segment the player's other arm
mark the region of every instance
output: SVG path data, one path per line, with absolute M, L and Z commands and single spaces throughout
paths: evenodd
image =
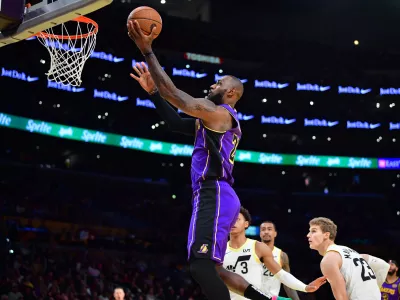
M 271 273 L 272 273 L 278 278 L 280 282 L 292 289 L 304 292 L 315 292 L 320 286 L 326 282 L 325 278 L 321 277 L 315 280 L 308 285 L 305 284 L 296 278 L 291 274 L 282 269 L 282 267 L 276 262 L 274 258 L 271 250 L 268 246 L 263 243 L 257 242 L 256 245 L 256 253 L 257 255 Z
M 281 255 L 282 269 L 286 271 L 288 273 L 290 273 L 290 268 L 288 255 L 284 252 L 282 250 Z M 300 299 L 296 291 L 284 285 L 284 289 L 288 297 L 294 300 L 300 300 Z
M 320 264 L 321 270 L 323 274 L 327 279 L 331 286 L 332 291 L 336 300 L 349 300 L 348 296 L 347 296 L 345 280 L 340 272 L 341 257 L 339 253 L 330 251 L 324 257 Z
M 146 65 L 143 61 L 141 64 L 137 63 L 133 68 L 137 75 L 132 74 L 131 72 L 130 76 L 137 81 L 146 92 L 150 95 L 153 102 L 158 113 L 168 125 L 172 131 L 180 132 L 189 135 L 194 135 L 197 120 L 190 118 L 182 118 L 165 100 L 160 97 L 159 93 L 155 92 L 156 90 L 156 86 Z
M 375 274 L 376 275 L 376 279 L 379 287 L 380 288 L 385 281 L 389 270 L 390 266 L 388 263 L 381 259 L 367 254 L 361 254 L 361 255 L 371 268 Z

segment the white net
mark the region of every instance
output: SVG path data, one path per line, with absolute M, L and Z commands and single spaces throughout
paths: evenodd
M 64 23 L 37 34 L 38 40 L 45 46 L 49 53 L 51 59 L 49 71 L 46 73 L 48 80 L 63 84 L 63 85 L 80 86 L 82 82 L 81 77 L 85 63 L 92 53 L 95 47 L 97 32 L 97 24 L 89 19 L 82 17 L 80 22 L 79 19 L 69 22 L 68 29 L 74 22 L 76 25 L 76 29 L 75 34 L 70 35 L 65 22 Z M 53 30 L 58 30 L 56 35 Z

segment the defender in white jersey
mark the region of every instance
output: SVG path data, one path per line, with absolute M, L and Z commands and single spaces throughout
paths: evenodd
M 290 268 L 288 255 L 279 248 L 275 246 L 275 239 L 277 236 L 276 225 L 271 221 L 264 221 L 260 226 L 260 235 L 261 241 L 269 247 L 272 251 L 273 256 L 275 260 L 286 272 L 290 273 Z M 264 265 L 264 271 L 262 279 L 262 292 L 269 293 L 275 295 L 279 295 L 281 283 Z M 287 296 L 294 300 L 300 300 L 298 295 L 296 291 L 284 285 L 284 288 Z
M 246 228 L 250 225 L 251 219 L 249 212 L 241 206 L 238 218 L 230 233 L 230 240 L 228 243 L 223 265 L 226 270 L 233 272 L 242 276 L 245 280 L 258 289 L 262 289 L 262 279 L 264 272 L 264 265 L 284 284 L 294 289 L 304 292 L 315 292 L 320 286 L 326 282 L 325 277 L 320 277 L 308 285 L 306 285 L 297 279 L 292 275 L 283 270 L 279 264 L 275 261 L 270 248 L 264 244 L 257 241 L 246 238 L 245 233 Z M 237 300 L 246 298 L 230 291 L 231 299 Z M 271 299 L 287 299 L 277 295 Z
M 383 282 L 381 278 L 383 278 L 382 274 L 387 273 L 389 266 L 386 262 L 378 258 L 364 254 L 359 254 L 354 250 L 344 246 L 339 246 L 334 243 L 337 232 L 337 227 L 331 219 L 319 217 L 310 221 L 310 228 L 307 236 L 311 249 L 317 250 L 324 257 L 320 264 L 322 273 L 326 276 L 336 300 L 381 300 L 380 287 Z

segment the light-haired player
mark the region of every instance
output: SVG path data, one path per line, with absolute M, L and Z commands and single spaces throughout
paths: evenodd
M 245 208 L 241 207 L 239 215 L 235 224 L 232 228 L 230 233 L 230 237 L 224 259 L 223 267 L 227 270 L 240 275 L 248 282 L 257 288 L 262 289 L 263 278 L 264 270 L 263 266 L 266 265 L 268 269 L 272 272 L 279 281 L 293 289 L 305 292 L 314 292 L 326 281 L 324 277 L 319 278 L 307 285 L 297 279 L 292 275 L 281 268 L 281 267 L 275 260 L 269 247 L 263 243 L 247 238 L 244 231 L 249 227 L 251 221 L 251 217 L 249 213 Z M 231 292 L 231 300 L 247 299 L 237 293 Z M 279 297 L 273 299 L 289 299 L 287 298 Z M 277 297 L 277 294 L 272 294 L 272 296 Z M 230 290 L 235 291 L 235 289 Z
M 260 226 L 260 235 L 261 241 L 269 247 L 275 260 L 286 272 L 290 273 L 290 268 L 288 255 L 279 248 L 275 246 L 275 239 L 277 236 L 276 224 L 271 221 L 264 221 Z M 264 266 L 265 270 L 263 276 L 262 290 L 266 293 L 269 293 L 275 295 L 279 295 L 281 285 L 281 281 L 271 272 Z M 296 291 L 284 285 L 285 293 L 286 291 L 287 296 L 294 300 L 298 300 L 300 299 Z
M 322 217 L 312 219 L 309 223 L 310 227 L 307 236 L 309 243 L 311 249 L 316 250 L 323 256 L 320 266 L 323 274 L 327 279 L 330 284 L 336 300 L 381 300 L 380 287 L 384 281 L 390 266 L 384 260 L 365 254 L 360 254 L 354 250 L 345 246 L 336 245 L 335 240 L 337 233 L 337 226 L 332 220 Z
M 123 288 L 121 287 L 117 287 L 113 289 L 115 290 L 114 291 L 113 295 L 115 300 L 124 300 L 125 297 L 125 293 Z

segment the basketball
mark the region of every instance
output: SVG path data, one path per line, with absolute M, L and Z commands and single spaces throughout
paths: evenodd
M 155 37 L 157 37 L 160 33 L 162 29 L 162 20 L 160 14 L 154 9 L 150 7 L 145 6 L 141 6 L 133 10 L 130 14 L 128 18 L 128 22 L 131 20 L 136 20 L 139 24 L 143 33 L 148 36 L 151 32 L 151 29 L 156 26 L 155 33 Z

